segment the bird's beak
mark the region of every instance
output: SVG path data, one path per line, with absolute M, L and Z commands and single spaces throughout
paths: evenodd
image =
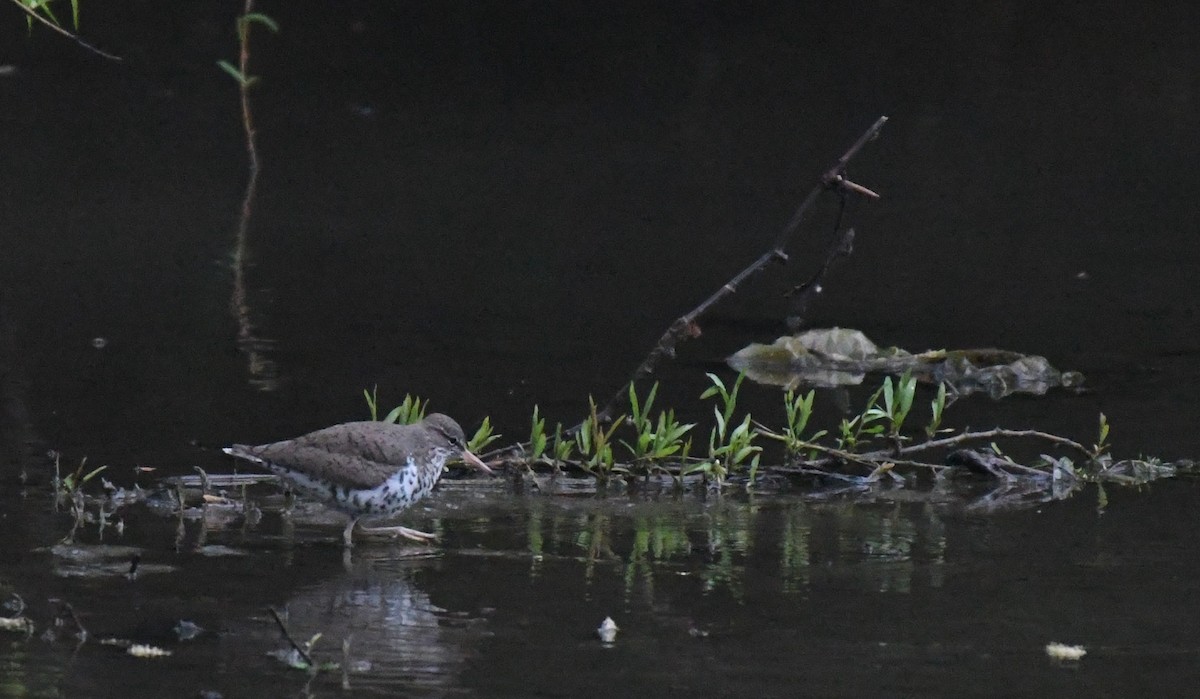
M 494 472 L 481 459 L 469 451 L 464 449 L 462 453 L 462 459 L 469 465 L 488 474 L 492 474 Z

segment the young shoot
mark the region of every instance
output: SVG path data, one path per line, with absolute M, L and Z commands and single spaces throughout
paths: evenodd
M 1092 458 L 1097 460 L 1109 450 L 1111 445 L 1108 440 L 1110 430 L 1110 426 L 1104 413 L 1099 413 L 1099 426 L 1097 443 L 1093 445 L 1092 454 Z
M 931 403 L 931 419 L 925 430 L 926 435 L 929 440 L 933 440 L 939 432 L 946 403 L 946 384 L 942 381 L 939 385 L 936 397 Z
M 489 418 L 485 416 L 480 426 L 474 434 L 468 441 L 467 446 L 468 451 L 475 453 L 481 452 L 488 446 L 500 438 L 501 435 L 495 434 Z
M 867 400 L 866 407 L 862 413 L 850 419 L 843 418 L 839 426 L 840 437 L 836 440 L 838 448 L 849 451 L 855 451 L 863 440 L 882 434 L 886 428 L 880 424 L 871 424 L 886 418 L 886 413 L 877 406 L 884 389 L 882 385 Z
M 650 419 L 650 412 L 659 385 L 655 382 L 644 402 L 639 400 L 634 386 L 631 382 L 629 391 L 631 412 L 630 421 L 636 432 L 636 437 L 632 443 L 620 440 L 636 463 L 659 461 L 672 456 L 683 448 L 683 437 L 693 428 L 695 424 L 681 424 L 676 418 L 673 410 L 660 412 L 656 423 Z
M 736 407 L 738 390 L 745 375 L 743 371 L 739 376 L 732 389 L 728 390 L 723 382 L 714 374 L 708 374 L 713 385 L 701 395 L 702 400 L 719 395 L 720 401 L 713 409 L 715 425 L 710 432 L 709 449 L 709 459 L 685 469 L 684 474 L 700 472 L 713 479 L 719 487 L 728 474 L 737 471 L 748 470 L 752 479 L 756 475 L 762 448 L 753 444 L 757 434 L 752 428 L 750 415 L 746 415 L 739 425 L 731 426 Z
M 702 401 L 719 395 L 721 406 L 720 414 L 726 424 L 732 421 L 733 415 L 736 409 L 738 393 L 745 377 L 745 371 L 739 373 L 732 389 L 727 389 L 723 381 L 717 375 L 710 373 L 705 374 L 713 384 L 701 394 Z
M 577 438 L 577 442 L 582 458 L 580 465 L 583 469 L 603 479 L 613 472 L 627 472 L 625 468 L 617 465 L 613 451 L 612 437 L 623 421 L 623 416 L 613 421 L 612 425 L 606 428 L 599 418 L 595 401 L 589 396 L 590 413 L 588 417 L 581 425 Z
M 861 424 L 871 421 L 882 421 L 886 423 L 886 435 L 893 443 L 894 448 L 898 452 L 906 438 L 902 436 L 901 429 L 912 407 L 915 394 L 916 380 L 909 371 L 905 371 L 894 384 L 891 376 L 885 377 L 882 387 L 883 404 L 878 406 L 877 397 L 869 403 L 868 409 L 864 412 Z
M 535 404 L 531 420 L 531 430 L 529 442 L 530 446 L 529 451 L 529 457 L 531 461 L 537 461 L 542 459 L 545 455 L 548 443 L 548 439 L 545 428 L 545 419 L 539 416 L 539 408 Z
M 403 425 L 418 422 L 424 418 L 428 405 L 428 401 L 422 401 L 419 397 L 415 397 L 410 394 L 406 394 L 402 403 L 390 411 L 381 421 Z M 371 421 L 379 421 L 378 408 L 377 385 L 369 391 L 363 389 L 363 394 L 367 404 Z
M 428 408 L 428 400 L 423 401 L 418 397 L 406 394 L 402 403 L 391 410 L 382 420 L 386 422 L 403 425 L 413 424 L 424 419 Z
M 552 445 L 553 457 L 556 467 L 570 460 L 576 449 L 576 441 L 563 436 L 561 423 L 556 423 L 556 428 Z

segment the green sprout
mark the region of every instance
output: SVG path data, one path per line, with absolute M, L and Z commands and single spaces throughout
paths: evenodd
M 489 418 L 485 416 L 480 426 L 472 437 L 468 440 L 467 449 L 473 453 L 478 453 L 497 440 L 502 436 L 498 434 L 495 434 Z
M 897 454 L 906 438 L 902 436 L 901 429 L 912 407 L 915 394 L 916 380 L 909 371 L 904 371 L 894 386 L 891 376 L 885 377 L 882 387 L 883 405 L 878 405 L 878 394 L 869 402 L 869 406 L 862 416 L 862 421 L 858 424 L 863 425 L 869 422 L 885 421 L 887 437 L 891 439 Z
M 28 31 L 32 32 L 34 19 L 34 14 L 56 27 L 62 28 L 62 24 L 51 8 L 51 0 L 15 0 L 18 4 L 23 6 L 30 12 L 26 17 Z M 80 24 L 80 9 L 79 0 L 70 0 L 73 28 L 78 32 Z
M 723 381 L 716 374 L 709 373 L 705 374 L 713 384 L 701 394 L 701 401 L 719 395 L 721 400 L 721 413 L 724 423 L 730 422 L 736 409 L 738 394 L 741 385 L 745 377 L 745 372 L 740 372 L 731 390 L 727 389 Z
M 552 447 L 553 458 L 556 469 L 562 464 L 570 460 L 575 450 L 577 445 L 575 440 L 568 438 L 564 438 L 561 424 L 557 422 Z
M 413 424 L 424 419 L 428 408 L 428 400 L 423 401 L 418 397 L 406 394 L 401 404 L 392 409 L 383 419 L 384 422 L 403 425 Z
M 1099 413 L 1099 425 L 1097 442 L 1092 449 L 1092 459 L 1097 460 L 1106 453 L 1110 449 L 1111 445 L 1108 440 L 1110 430 L 1110 426 L 1104 413 Z
M 541 460 L 545 455 L 548 444 L 548 439 L 545 428 L 545 419 L 539 416 L 539 408 L 535 404 L 531 420 L 531 430 L 529 442 L 529 461 L 536 461 Z
M 839 436 L 836 441 L 839 449 L 850 451 L 855 451 L 864 438 L 869 439 L 884 433 L 885 427 L 880 424 L 873 424 L 886 417 L 888 413 L 878 409 L 878 402 L 885 389 L 881 386 L 869 398 L 866 403 L 866 407 L 862 413 L 850 419 L 843 418 L 839 425 Z
M 931 419 L 925 430 L 926 435 L 929 440 L 933 440 L 937 434 L 941 425 L 943 415 L 946 404 L 946 384 L 942 381 L 939 385 L 937 394 L 935 398 L 931 403 Z
M 805 446 L 814 442 L 827 434 L 827 430 L 821 430 L 806 439 L 802 436 L 812 416 L 815 397 L 815 390 L 810 390 L 807 394 L 799 395 L 790 389 L 785 395 L 785 411 L 787 423 L 784 432 L 784 443 L 787 453 L 794 456 L 799 455 L 803 450 Z
M 684 470 L 684 474 L 703 473 L 706 478 L 712 478 L 719 487 L 728 474 L 748 467 L 751 484 L 757 473 L 762 447 L 752 444 L 758 433 L 751 429 L 751 416 L 747 414 L 737 426 L 730 428 L 737 401 L 737 394 L 744 376 L 744 372 L 739 374 L 732 390 L 728 390 L 723 382 L 715 375 L 707 374 L 714 385 L 702 392 L 701 399 L 720 397 L 720 402 L 713 409 L 716 424 L 710 432 L 709 455 L 707 459 Z
M 675 417 L 674 410 L 660 411 L 656 422 L 651 420 L 650 413 L 658 387 L 657 381 L 650 391 L 644 402 L 639 401 L 634 384 L 630 383 L 629 392 L 631 411 L 630 422 L 638 434 L 632 444 L 621 440 L 621 442 L 631 454 L 635 463 L 642 463 L 662 460 L 678 453 L 683 447 L 683 437 L 693 428 L 695 424 L 682 424 Z
M 238 17 L 236 24 L 236 30 L 243 53 L 243 62 L 246 54 L 249 28 L 253 24 L 259 24 L 265 27 L 273 33 L 279 33 L 279 25 L 270 17 L 261 13 L 249 13 Z M 235 80 L 243 90 L 248 89 L 259 79 L 255 76 L 247 75 L 242 68 L 222 59 L 217 61 L 217 65 Z
M 599 418 L 595 401 L 589 396 L 590 413 L 588 417 L 581 425 L 577 436 L 578 446 L 583 458 L 580 467 L 603 480 L 612 472 L 624 473 L 628 470 L 616 464 L 613 450 L 612 437 L 623 421 L 623 416 L 613 421 L 612 425 L 606 429 Z

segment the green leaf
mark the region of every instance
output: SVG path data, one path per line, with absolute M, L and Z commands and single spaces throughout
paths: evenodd
M 94 477 L 108 468 L 106 464 L 105 466 L 101 466 L 88 473 L 87 475 L 83 476 L 81 483 L 87 483 Z
M 239 85 L 246 86 L 247 82 L 246 76 L 236 67 L 227 61 L 223 60 L 217 60 L 217 65 L 237 81 Z
M 28 7 L 36 11 L 40 11 L 54 24 L 61 27 L 61 23 L 55 15 L 50 7 L 49 0 L 35 0 L 28 3 Z
M 761 448 L 756 446 L 746 446 L 739 450 L 734 456 L 733 463 L 738 464 L 744 461 L 748 456 L 761 450 Z
M 247 23 L 259 23 L 266 27 L 273 33 L 279 33 L 280 29 L 276 21 L 264 14 L 260 13 L 249 13 L 242 16 L 242 20 Z
M 911 409 L 915 394 L 916 384 L 916 380 L 912 375 L 910 370 L 906 370 L 900 379 L 899 388 L 899 407 L 901 414 L 906 415 Z
M 363 394 L 368 406 L 369 414 L 372 421 L 377 420 L 377 401 L 374 395 L 366 389 L 363 389 Z M 377 385 L 375 389 L 377 392 Z

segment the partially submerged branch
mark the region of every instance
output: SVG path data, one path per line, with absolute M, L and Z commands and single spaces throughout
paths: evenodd
M 272 605 L 267 608 L 285 639 L 291 647 L 300 657 L 306 664 L 308 668 L 313 669 L 317 667 L 308 651 L 299 643 L 293 638 L 285 622 L 279 613 Z
M 698 337 L 700 333 L 699 320 L 717 303 L 736 292 L 742 283 L 773 261 L 788 262 L 786 248 L 822 192 L 834 191 L 843 196 L 848 192 L 878 200 L 879 195 L 871 190 L 847 179 L 845 173 L 848 163 L 867 143 L 876 138 L 889 118 L 881 116 L 821 177 L 819 182 L 809 191 L 775 241 L 773 246 L 690 311 L 677 319 L 669 326 L 634 372 L 630 380 L 634 384 L 653 374 L 662 358 L 675 356 L 677 345 L 683 340 Z M 603 422 L 612 421 L 617 405 L 625 395 L 624 385 L 609 400 L 598 413 Z M 806 284 L 811 288 L 819 287 L 820 279 L 830 267 L 831 253 L 815 277 Z M 834 252 L 845 248 L 847 241 L 841 236 L 835 236 Z

